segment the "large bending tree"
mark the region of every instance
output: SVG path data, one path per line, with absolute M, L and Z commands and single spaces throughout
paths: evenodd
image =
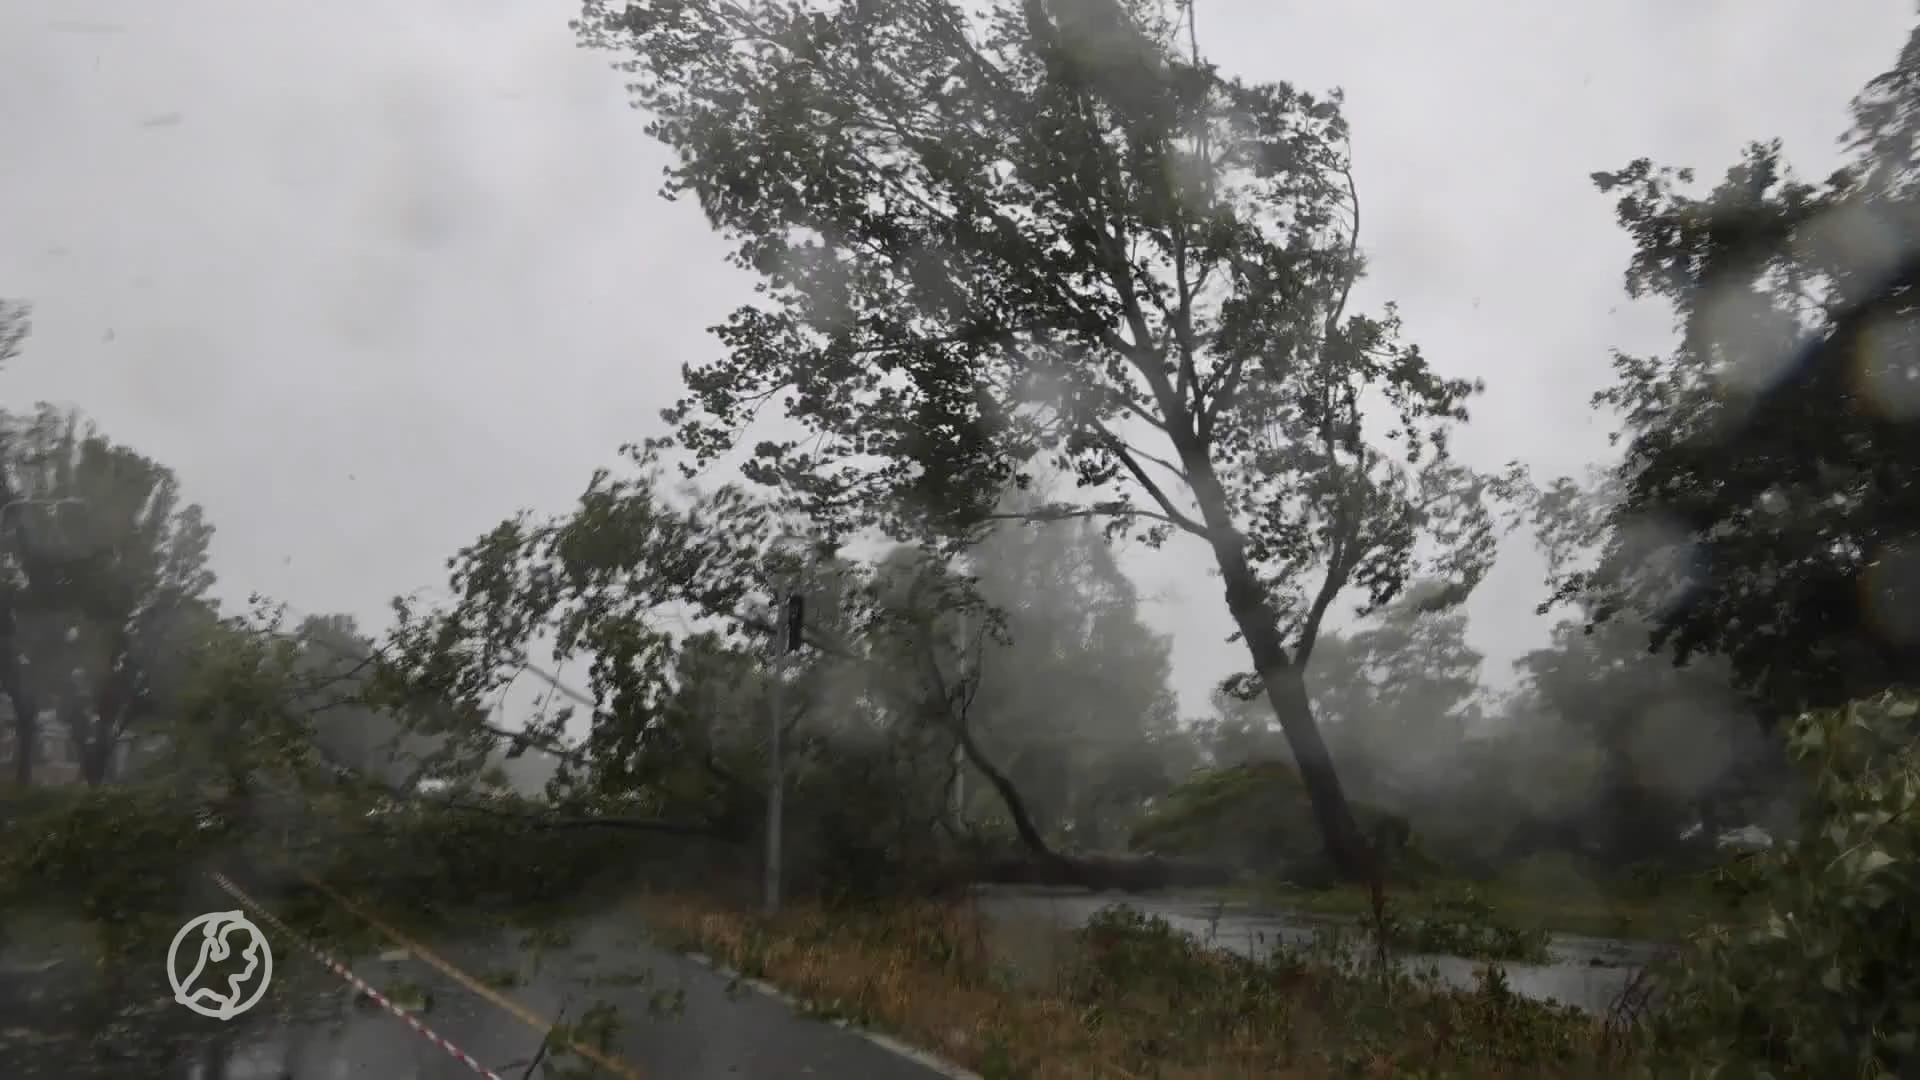
M 898 537 L 967 537 L 992 515 L 1005 486 L 1051 466 L 1077 477 L 1079 499 L 1040 506 L 1038 517 L 1097 516 L 1155 542 L 1181 532 L 1207 545 L 1261 688 L 1280 717 L 1336 864 L 1360 876 L 1370 865 L 1300 679 L 1329 606 L 1348 588 L 1368 607 L 1390 599 L 1412 572 L 1434 572 L 1454 583 L 1453 600 L 1478 581 L 1489 557 L 1488 480 L 1449 460 L 1446 435 L 1477 386 L 1441 377 L 1399 336 L 1396 317 L 1353 314 L 1347 300 L 1361 270 L 1356 199 L 1337 99 L 1227 78 L 1189 52 L 1192 32 L 1152 16 L 1154 5 L 1103 0 L 1001 0 L 978 14 L 947 0 L 666 0 L 628 5 L 588 0 L 576 28 L 587 44 L 622 51 L 652 132 L 677 152 L 666 192 L 692 194 L 764 282 L 760 297 L 717 329 L 726 354 L 685 370 L 691 392 L 670 414 L 682 445 L 703 463 L 731 455 L 763 408 L 776 403 L 797 432 L 754 444 L 746 470 L 839 531 L 878 527 Z

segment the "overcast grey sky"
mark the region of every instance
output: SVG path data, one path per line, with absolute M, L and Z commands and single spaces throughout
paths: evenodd
M 392 595 L 442 583 L 444 557 L 515 508 L 560 509 L 620 444 L 654 432 L 684 362 L 716 347 L 703 331 L 747 294 L 695 207 L 655 197 L 665 152 L 646 137 L 604 55 L 576 50 L 566 24 L 575 6 L 538 0 L 333 0 L 323 2 L 0 0 L 0 294 L 33 302 L 36 331 L 25 356 L 0 377 L 0 405 L 24 409 L 41 398 L 80 406 L 116 438 L 169 463 L 219 528 L 214 557 L 227 596 L 263 591 L 304 611 L 348 611 L 377 626 Z M 1231 71 L 1347 92 L 1373 272 L 1362 299 L 1400 302 L 1409 333 L 1445 371 L 1490 381 L 1464 452 L 1489 467 L 1516 456 L 1547 472 L 1569 471 L 1605 452 L 1605 426 L 1586 401 L 1606 381 L 1608 348 L 1653 349 L 1665 339 L 1666 313 L 1629 307 L 1619 288 L 1628 248 L 1587 174 L 1644 155 L 1717 173 L 1748 139 L 1780 136 L 1807 173 L 1829 168 L 1851 94 L 1892 61 L 1913 19 L 1913 0 L 1616 0 L 1550 4 L 1520 0 L 1199 0 L 1201 45 Z M 1132 559 L 1158 626 L 1175 635 L 1178 684 L 1190 711 L 1245 656 L 1192 547 Z M 1492 675 L 1541 636 L 1539 562 L 1524 549 L 1507 558 L 1469 608 Z

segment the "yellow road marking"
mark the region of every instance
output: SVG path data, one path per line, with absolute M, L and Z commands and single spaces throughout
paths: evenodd
M 511 1015 L 546 1038 L 551 1034 L 555 1024 L 468 975 L 462 970 L 367 911 L 361 906 L 307 872 L 289 864 L 282 864 L 293 874 L 403 948 L 422 959 L 463 987 Z M 567 1040 L 563 1045 L 575 1054 L 615 1075 L 632 1080 L 645 1080 L 638 1069 L 614 1056 L 572 1040 Z

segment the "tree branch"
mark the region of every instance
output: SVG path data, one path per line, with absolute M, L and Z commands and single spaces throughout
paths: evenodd
M 1174 506 L 1170 499 L 1134 457 L 1128 444 L 1116 436 L 1103 424 L 1095 423 L 1095 429 L 1107 439 L 1109 448 L 1160 507 L 1167 520 L 1183 530 L 1204 539 L 1210 539 L 1210 533 L 1204 525 L 1182 513 Z

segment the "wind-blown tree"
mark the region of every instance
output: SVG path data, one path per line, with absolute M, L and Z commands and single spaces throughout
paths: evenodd
M 521 514 L 450 559 L 450 600 L 429 610 L 399 601 L 397 625 L 380 660 L 381 701 L 396 704 L 413 733 L 509 745 L 572 742 L 578 751 L 549 790 L 567 800 L 594 800 L 655 814 L 661 826 L 740 839 L 760 820 L 774 681 L 780 679 L 792 845 L 846 882 L 959 846 L 948 808 L 956 749 L 1007 798 L 1010 814 L 1020 820 L 1019 794 L 971 737 L 969 703 L 977 685 L 978 640 L 994 626 L 965 579 L 934 554 L 907 550 L 871 566 L 827 550 L 779 544 L 783 517 L 734 486 L 678 500 L 665 491 L 656 454 L 637 448 L 638 477 L 596 476 L 574 510 L 544 522 Z M 566 709 L 525 717 L 497 716 L 491 705 L 537 655 L 557 668 L 584 662 L 592 705 L 583 718 Z M 779 621 L 774 599 L 789 587 L 806 595 L 805 648 L 772 671 L 769 645 Z M 1036 828 L 1022 832 L 1041 855 L 1052 855 Z
M 1277 731 L 1271 708 L 1264 698 L 1248 699 L 1232 694 L 1230 686 L 1220 685 L 1209 692 L 1209 714 L 1190 719 L 1187 725 L 1199 753 L 1209 768 L 1234 767 L 1252 762 L 1288 760 L 1284 739 Z
M 776 401 L 803 433 L 757 442 L 745 467 L 836 536 L 872 526 L 898 537 L 967 538 L 995 514 L 1000 494 L 1046 466 L 1074 475 L 1080 495 L 1028 512 L 1039 517 L 1091 516 L 1156 543 L 1178 531 L 1207 545 L 1257 680 L 1280 719 L 1332 857 L 1347 873 L 1367 876 L 1369 856 L 1314 720 L 1303 679 L 1328 608 L 1350 591 L 1364 610 L 1391 600 L 1411 574 L 1441 576 L 1453 601 L 1480 580 L 1491 554 L 1490 479 L 1452 460 L 1447 440 L 1477 385 L 1440 376 L 1400 335 L 1399 317 L 1348 310 L 1360 272 L 1357 201 L 1338 98 L 1228 78 L 1175 44 L 1175 29 L 1143 2 L 1000 0 L 979 16 L 948 0 L 787 4 L 773 0 L 586 1 L 576 28 L 586 44 L 624 52 L 652 133 L 678 152 L 666 191 L 692 194 L 762 280 L 761 297 L 718 328 L 726 355 L 685 369 L 690 392 L 669 414 L 681 445 L 703 464 L 730 456 L 764 406 Z
M 1307 674 L 1312 703 L 1343 775 L 1357 777 L 1351 792 L 1357 801 L 1406 818 L 1431 854 L 1460 848 L 1460 837 L 1474 828 L 1463 807 L 1489 796 L 1465 774 L 1475 747 L 1472 730 L 1481 716 L 1480 654 L 1465 641 L 1466 618 L 1460 610 L 1428 611 L 1425 597 L 1436 586 L 1418 584 L 1353 630 L 1323 634 Z M 1213 715 L 1199 722 L 1195 733 L 1218 769 L 1235 769 L 1240 782 L 1207 784 L 1207 799 L 1220 817 L 1206 820 L 1205 828 L 1269 828 L 1257 818 L 1272 796 L 1248 788 L 1245 776 L 1286 776 L 1293 766 L 1266 699 L 1242 697 L 1245 687 L 1219 686 L 1212 696 Z M 1284 846 L 1298 850 L 1297 839 Z
M 11 459 L 12 423 L 0 424 L 0 471 L 0 552 L 5 558 L 4 574 L 0 576 L 0 694 L 5 694 L 13 715 L 14 781 L 23 786 L 31 783 L 38 740 L 39 702 L 25 680 L 19 648 L 17 605 L 24 586 L 23 571 L 15 554 L 18 541 L 14 512 L 21 508 L 11 469 L 3 464 Z M 25 304 L 0 298 L 0 365 L 17 358 L 31 329 L 30 310 Z
M 244 615 L 205 620 L 196 639 L 171 661 L 176 692 L 168 697 L 165 764 L 177 779 L 224 787 L 229 808 L 246 808 L 266 780 L 270 787 L 321 780 L 336 767 L 316 737 L 316 722 L 330 702 L 349 698 L 354 691 L 351 679 L 334 669 L 312 665 L 299 635 L 283 630 L 283 612 L 258 598 Z
M 295 704 L 308 712 L 314 745 L 329 763 L 387 788 L 406 788 L 422 776 L 440 771 L 450 740 L 411 733 L 398 715 L 378 698 L 378 644 L 360 633 L 353 617 L 346 615 L 307 616 L 292 631 L 295 682 L 304 689 Z M 463 745 L 455 748 L 451 772 L 469 771 L 476 749 Z
M 894 548 L 874 568 L 870 579 L 865 676 L 879 690 L 884 709 L 911 726 L 945 734 L 949 756 L 961 759 L 984 780 L 1023 846 L 1041 861 L 1047 873 L 1085 871 L 1060 855 L 1046 836 L 1046 822 L 1036 815 L 1019 783 L 988 745 L 991 738 L 983 723 L 982 697 L 989 685 L 1007 687 L 988 672 L 1003 649 L 1016 644 L 1007 635 L 1008 612 L 992 607 L 980 590 L 978 581 L 939 550 L 904 543 Z M 1002 740 L 1000 749 L 1009 749 L 1009 740 Z
M 1435 585 L 1417 585 L 1350 633 L 1328 636 L 1308 673 L 1313 702 L 1328 731 L 1336 761 L 1366 777 L 1361 797 L 1409 812 L 1424 808 L 1429 797 L 1442 790 L 1458 793 L 1458 762 L 1481 716 L 1480 653 L 1466 642 L 1467 615 L 1461 610 L 1430 611 L 1426 599 Z
M 951 813 L 957 761 L 983 780 L 1044 874 L 1104 871 L 1058 854 L 1027 809 L 1020 786 L 999 763 L 978 703 L 1009 647 L 1006 615 L 988 606 L 966 563 L 935 550 L 904 544 L 872 562 L 859 562 L 817 545 L 788 545 L 778 534 L 795 535 L 778 509 L 734 486 L 678 498 L 665 488 L 656 450 L 638 447 L 636 476 L 597 475 L 573 510 L 548 520 L 513 517 L 450 560 L 449 600 L 427 609 L 400 601 L 396 627 L 379 660 L 380 701 L 396 706 L 413 733 L 513 746 L 570 742 L 577 752 L 551 792 L 653 814 L 663 825 L 739 839 L 761 819 L 773 682 L 785 682 L 781 706 L 794 854 L 810 851 L 841 880 L 908 868 L 992 845 Z M 493 704 L 532 661 L 563 669 L 584 664 L 591 706 L 522 717 L 500 713 Z M 774 599 L 789 587 L 807 597 L 803 649 L 772 670 L 769 647 L 778 621 Z M 1120 788 L 1141 788 L 1141 762 L 1108 760 Z M 1085 792 L 1090 805 L 1129 798 L 1118 790 Z M 1136 650 L 1120 635 L 1127 664 L 1157 653 Z
M 775 602 L 783 582 L 808 596 L 808 648 L 787 665 L 795 702 L 844 691 L 832 685 L 830 661 L 857 659 L 858 605 L 843 614 L 836 597 L 858 589 L 857 569 L 825 550 L 782 546 L 776 537 L 797 535 L 771 508 L 733 486 L 679 500 L 666 490 L 657 457 L 650 448 L 629 448 L 639 475 L 616 479 L 610 471 L 598 472 L 572 511 L 544 521 L 521 513 L 449 559 L 451 603 L 427 609 L 396 600 L 397 622 L 383 657 L 387 699 L 399 704 L 412 732 L 434 736 L 477 732 L 514 745 L 557 746 L 576 743 L 583 754 L 558 777 L 563 788 L 626 789 L 651 768 L 640 759 L 661 746 L 676 710 L 696 719 L 682 676 L 710 683 L 715 665 L 733 665 L 738 694 L 728 698 L 728 714 L 764 696 L 764 664 L 780 621 Z M 492 706 L 539 655 L 557 668 L 586 662 L 586 688 L 593 701 L 578 740 L 568 734 L 577 712 L 572 706 L 538 709 L 525 725 L 491 721 Z
M 1560 623 L 1549 646 L 1531 651 L 1515 663 L 1521 690 L 1513 704 L 1517 722 L 1553 732 L 1551 749 L 1561 764 L 1557 776 L 1537 757 L 1532 766 L 1538 780 L 1526 784 L 1523 770 L 1513 786 L 1543 788 L 1553 809 L 1537 804 L 1536 817 L 1587 852 L 1615 866 L 1676 855 L 1686 829 L 1699 824 L 1708 835 L 1738 824 L 1753 823 L 1781 778 L 1779 754 L 1747 716 L 1746 701 L 1734 690 L 1726 666 L 1707 657 L 1680 667 L 1646 650 L 1649 627 L 1635 620 L 1615 617 L 1589 631 L 1577 622 Z M 1583 769 L 1566 768 L 1584 759 Z
M 1622 612 L 1651 621 L 1653 645 L 1683 662 L 1700 653 L 1724 657 L 1774 721 L 1808 707 L 1833 707 L 1892 686 L 1911 686 L 1920 666 L 1920 394 L 1920 339 L 1914 314 L 1920 271 L 1920 160 L 1913 135 L 1920 122 L 1920 33 L 1906 42 L 1895 68 L 1871 81 L 1854 103 L 1848 164 L 1823 182 L 1796 179 L 1778 142 L 1754 144 L 1710 192 L 1698 194 L 1690 170 L 1661 168 L 1644 159 L 1594 178 L 1601 190 L 1618 195 L 1617 216 L 1636 246 L 1625 280 L 1630 296 L 1662 299 L 1674 308 L 1681 339 L 1667 356 L 1617 356 L 1615 385 L 1595 398 L 1624 419 L 1626 454 L 1611 479 L 1620 496 L 1583 539 L 1599 542 L 1597 567 L 1561 577 L 1561 594 L 1582 596 L 1597 620 Z
M 207 594 L 215 579 L 207 565 L 207 546 L 212 530 L 196 504 L 182 503 L 172 471 L 129 448 L 114 443 L 75 414 L 44 405 L 33 418 L 8 433 L 6 469 L 16 506 L 5 534 L 16 573 L 13 603 L 15 650 L 27 661 L 17 675 L 30 700 L 40 709 L 52 709 L 79 749 L 80 774 L 89 784 L 107 781 L 124 740 L 141 725 L 163 720 L 168 700 L 178 692 L 178 664 L 215 616 Z
M 1004 522 L 966 554 L 962 567 L 976 578 L 980 597 L 1003 615 L 1001 639 L 987 644 L 982 685 L 972 708 L 983 744 L 1021 791 L 1040 826 L 1084 848 L 1115 847 L 1147 799 L 1168 789 L 1191 764 L 1188 739 L 1178 729 L 1177 704 L 1170 685 L 1170 643 L 1142 622 L 1136 589 L 1091 521 L 1071 520 L 1038 525 Z
M 31 330 L 30 308 L 22 302 L 0 298 L 0 364 L 10 361 L 18 356 L 21 347 Z

